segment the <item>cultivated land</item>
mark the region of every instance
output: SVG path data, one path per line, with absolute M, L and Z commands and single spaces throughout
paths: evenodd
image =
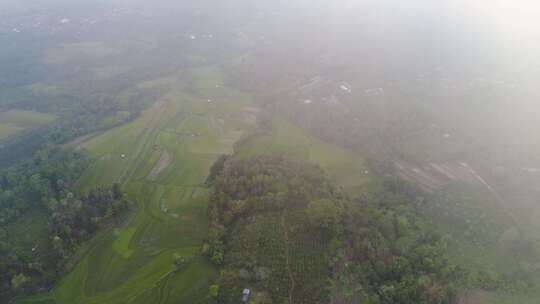
M 36 127 L 47 124 L 53 122 L 56 118 L 55 116 L 43 113 L 35 112 L 31 111 L 13 110 L 4 112 L 0 112 L 0 140 L 2 140 L 12 136 L 22 131 L 27 129 Z
M 225 87 L 219 67 L 208 67 L 182 72 L 190 75 L 189 90 L 182 89 L 186 86 L 175 77 L 148 82 L 145 86 L 159 86 L 169 90 L 136 120 L 92 138 L 81 144 L 81 148 L 87 151 L 94 160 L 92 167 L 80 180 L 80 188 L 85 190 L 119 181 L 135 205 L 133 213 L 123 226 L 108 230 L 100 234 L 79 252 L 80 260 L 68 275 L 48 294 L 18 301 L 17 303 L 192 303 L 207 294 L 210 283 L 216 276 L 216 269 L 199 253 L 208 228 L 207 203 L 209 192 L 204 183 L 210 167 L 220 154 L 232 153 L 233 143 L 237 141 L 245 131 L 254 127 L 239 114 L 249 105 L 249 96 Z M 174 273 L 173 257 L 176 253 L 191 260 L 186 269 L 178 273 Z M 163 157 L 166 150 L 168 157 L 165 167 Z
M 212 66 L 183 71 L 179 74 L 139 84 L 144 88 L 158 88 L 166 92 L 136 120 L 101 134 L 77 142 L 77 146 L 88 152 L 94 162 L 78 184 L 83 191 L 99 186 L 120 182 L 135 206 L 131 216 L 122 226 L 104 231 L 80 249 L 73 261 L 71 271 L 47 294 L 21 299 L 15 303 L 195 303 L 206 295 L 211 284 L 218 277 L 217 270 L 200 254 L 202 243 L 207 236 L 208 224 L 207 206 L 210 190 L 203 184 L 212 163 L 222 154 L 232 154 L 234 145 L 242 136 L 255 128 L 255 114 L 258 110 L 250 102 L 250 96 L 225 86 L 220 68 Z M 484 217 L 482 210 L 490 210 L 490 201 L 481 206 L 482 199 L 458 187 L 445 187 L 435 191 L 426 214 L 437 222 L 441 231 L 452 236 L 450 255 L 461 265 L 492 273 L 504 268 L 510 271 L 520 266 L 518 259 L 511 259 L 497 252 L 499 237 L 512 228 L 512 224 L 501 225 L 476 219 Z M 357 154 L 314 138 L 292 123 L 279 116 L 272 120 L 271 131 L 252 137 L 237 148 L 237 157 L 242 158 L 264 154 L 281 155 L 318 164 L 347 192 L 354 195 L 369 187 L 373 177 L 362 157 Z M 483 297 L 495 303 L 511 303 L 516 300 L 516 294 L 496 293 L 481 293 Z M 192 260 L 182 272 L 174 273 L 173 255 L 180 255 Z M 28 232 L 36 238 L 21 239 L 21 246 L 36 245 L 47 236 Z M 34 117 L 26 112 L 10 111 L 8 116 Z M 536 296 L 528 294 L 519 303 L 533 303 Z M 490 214 L 489 218 L 505 222 L 503 214 Z M 463 295 L 464 301 L 474 299 L 475 293 Z M 457 176 L 459 172 L 444 172 Z M 34 225 L 28 225 L 29 232 Z
M 429 175 L 429 183 L 436 183 L 442 179 L 440 186 L 426 189 L 427 207 L 422 212 L 436 224 L 440 232 L 448 237 L 450 258 L 463 267 L 492 274 L 518 271 L 520 267 L 533 263 L 534 259 L 523 253 L 519 257 L 505 251 L 504 236 L 517 229 L 511 218 L 505 211 L 500 209 L 493 194 L 465 164 L 441 164 L 443 172 L 436 171 L 438 164 L 429 168 L 436 173 L 453 175 L 449 181 Z M 272 123 L 272 131 L 268 134 L 258 136 L 253 138 L 239 148 L 237 156 L 243 158 L 259 154 L 280 154 L 296 159 L 307 160 L 319 165 L 341 186 L 349 193 L 353 195 L 361 192 L 364 188 L 369 186 L 373 177 L 359 155 L 309 136 L 300 128 L 282 118 L 275 118 Z M 539 295 L 528 291 L 526 295 L 509 291 L 491 292 L 473 290 L 459 298 L 466 303 L 502 303 L 536 303 Z M 420 170 L 416 171 L 407 167 L 415 177 L 410 180 L 419 187 L 423 186 L 421 179 L 417 179 L 416 175 L 422 177 Z
M 218 18 L 208 18 L 201 28 L 216 35 L 205 39 L 199 33 L 194 40 L 187 33 L 179 34 L 179 19 L 193 28 L 200 17 L 198 12 L 195 19 L 173 16 L 174 21 L 160 20 L 155 29 L 126 38 L 125 28 L 142 29 L 118 16 L 113 27 L 107 15 L 100 16 L 98 25 L 75 27 L 76 21 L 62 27 L 84 32 L 80 39 L 89 38 L 86 42 L 55 43 L 51 49 L 44 43 L 13 44 L 25 50 L 23 59 L 0 56 L 8 79 L 21 77 L 33 95 L 23 90 L 9 90 L 1 96 L 3 107 L 9 108 L 36 96 L 28 108 L 48 101 L 52 106 L 37 109 L 64 109 L 60 100 L 66 96 L 81 97 L 86 92 L 109 92 L 109 86 L 133 86 L 119 93 L 111 88 L 109 97 L 120 102 L 119 112 L 106 114 L 97 124 L 104 127 L 72 142 L 71 147 L 87 151 L 93 160 L 93 166 L 78 183 L 82 191 L 119 181 L 136 206 L 121 226 L 105 229 L 81 248 L 70 262 L 69 273 L 47 294 L 16 301 L 21 303 L 196 303 L 208 293 L 208 286 L 218 272 L 200 255 L 200 248 L 208 228 L 207 204 L 210 190 L 203 183 L 209 168 L 218 155 L 232 152 L 234 143 L 254 127 L 257 109 L 249 101 L 249 96 L 226 87 L 220 67 L 206 66 L 131 85 L 151 75 L 168 74 L 178 66 L 207 63 L 204 53 L 222 53 L 222 39 L 235 42 L 247 55 L 239 57 L 231 66 L 245 66 L 247 82 L 271 89 L 275 78 L 286 87 L 306 80 L 293 78 L 303 69 L 310 78 L 312 72 L 330 80 L 331 93 L 321 93 L 339 97 L 327 110 L 338 113 L 342 103 L 366 133 L 383 126 L 377 115 L 384 103 L 390 122 L 403 129 L 396 147 L 400 158 L 392 158 L 398 175 L 426 191 L 423 212 L 449 240 L 448 252 L 461 267 L 480 270 L 491 276 L 522 271 L 532 277 L 534 286 L 525 290 L 467 291 L 459 303 L 540 303 L 540 264 L 534 251 L 540 250 L 539 225 L 536 207 L 537 173 L 520 171 L 516 184 L 526 184 L 527 193 L 500 186 L 476 163 L 461 156 L 466 151 L 485 159 L 488 166 L 519 158 L 538 160 L 533 148 L 520 152 L 505 143 L 535 141 L 528 129 L 535 124 L 534 115 L 507 115 L 512 119 L 506 123 L 494 118 L 495 128 L 484 119 L 478 119 L 478 113 L 514 113 L 517 103 L 497 104 L 495 96 L 511 96 L 503 100 L 519 100 L 522 90 L 529 100 L 530 92 L 506 80 L 496 84 L 456 76 L 446 67 L 436 73 L 428 69 L 414 79 L 387 71 L 378 76 L 366 69 L 350 39 L 336 39 L 321 57 L 316 47 L 304 54 L 306 42 L 346 36 L 324 31 L 294 31 L 303 20 L 295 17 L 292 25 L 272 13 L 254 15 L 253 24 L 233 14 L 226 17 L 241 22 L 242 35 L 234 38 L 220 34 L 219 27 L 227 35 L 233 24 L 221 24 Z M 277 154 L 318 164 L 347 192 L 354 195 L 371 186 L 372 176 L 361 156 L 310 136 L 294 124 L 303 125 L 296 120 L 276 117 L 271 133 L 255 136 L 239 147 L 238 157 L 245 158 L 260 154 Z M 4 228 L 11 244 L 29 257 L 50 243 L 48 211 L 36 209 Z M 58 119 L 52 115 L 30 111 L 13 110 L 0 113 L 0 147 L 30 130 L 38 130 Z M 500 210 L 500 199 L 485 184 L 483 176 L 506 201 L 512 214 L 521 212 L 526 219 L 519 226 L 505 210 Z M 172 274 L 174 254 L 193 258 L 189 266 L 180 273 Z M 137 104 L 152 105 L 135 120 L 108 131 L 103 130 L 126 121 L 139 110 Z M 269 234 L 287 230 L 280 218 L 268 220 Z M 335 65 L 351 67 L 346 77 L 324 74 Z M 323 96 L 315 90 L 307 103 L 301 99 L 301 108 L 314 108 Z M 519 241 L 529 237 L 538 241 L 517 254 L 507 249 L 521 246 Z M 56 76 L 29 58 L 38 55 L 47 67 L 55 67 Z M 86 37 L 86 29 L 97 27 L 98 36 L 106 32 L 108 37 Z M 344 94 L 339 85 L 344 78 L 354 90 Z M 48 48 L 45 54 L 32 55 L 35 45 Z M 482 145 L 484 137 L 506 145 Z M 58 22 L 51 19 L 50 32 L 59 30 Z M 4 36 L 10 43 L 23 32 Z M 531 201 L 531 208 L 519 204 L 520 200 Z M 147 21 L 136 10 L 134 19 Z M 511 156 L 499 159 L 508 147 Z M 503 92 L 502 86 L 509 86 L 514 93 Z M 7 20 L 7 31 L 17 26 Z M 289 258 L 295 254 L 295 248 L 288 248 Z M 151 91 L 164 92 L 158 99 Z M 410 57 L 411 68 L 419 63 Z M 515 117 L 527 118 L 515 124 Z M 269 32 L 263 39 L 260 30 Z M 96 99 L 92 93 L 88 105 Z M 50 79 L 63 79 L 52 84 Z M 219 17 L 223 7 L 217 6 Z
M 203 184 L 210 167 L 220 154 L 232 154 L 234 144 L 249 130 L 255 128 L 254 114 L 258 110 L 250 106 L 249 96 L 225 86 L 220 69 L 215 66 L 189 70 L 189 80 L 172 76 L 140 84 L 145 87 L 159 87 L 168 91 L 136 120 L 80 143 L 80 148 L 86 150 L 94 160 L 92 167 L 80 180 L 81 190 L 87 190 L 97 186 L 120 182 L 136 207 L 132 215 L 124 225 L 101 233 L 78 253 L 75 266 L 49 294 L 22 299 L 16 303 L 192 303 L 207 294 L 210 283 L 217 277 L 216 269 L 200 254 L 202 242 L 206 237 L 208 227 L 207 204 L 210 190 Z M 244 157 L 259 154 L 276 153 L 318 164 L 349 192 L 358 193 L 370 180 L 370 175 L 362 158 L 350 152 L 306 135 L 300 128 L 281 118 L 275 118 L 270 134 L 256 136 L 240 147 L 237 156 Z M 183 272 L 174 273 L 173 258 L 175 254 L 189 258 L 193 261 Z
M 238 157 L 243 158 L 261 154 L 282 155 L 292 159 L 308 161 L 321 166 L 337 184 L 342 187 L 350 194 L 357 194 L 365 187 L 367 187 L 372 177 L 363 158 L 357 154 L 334 145 L 326 143 L 305 133 L 301 128 L 282 118 L 275 118 L 272 123 L 272 131 L 268 134 L 255 137 L 239 148 Z

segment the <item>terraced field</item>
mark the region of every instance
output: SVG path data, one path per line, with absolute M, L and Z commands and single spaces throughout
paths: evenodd
M 82 190 L 119 181 L 136 206 L 133 214 L 123 227 L 101 233 L 85 248 L 79 254 L 81 258 L 72 271 L 48 294 L 17 301 L 22 303 L 193 303 L 208 293 L 209 284 L 216 275 L 216 270 L 199 253 L 208 228 L 207 203 L 209 192 L 204 183 L 210 167 L 220 154 L 232 152 L 233 145 L 246 130 L 253 127 L 251 121 L 246 120 L 242 113 L 249 104 L 249 96 L 226 87 L 219 69 L 214 66 L 189 71 L 190 90 L 184 90 L 185 83 L 176 82 L 175 77 L 153 81 L 143 85 L 168 87 L 168 93 L 164 95 L 138 119 L 93 138 L 81 144 L 94 160 L 92 167 L 80 180 Z M 173 255 L 183 256 L 191 260 L 186 269 L 180 272 L 174 272 Z M 162 160 L 166 152 L 167 161 Z
M 136 120 L 77 144 L 93 158 L 92 166 L 79 181 L 82 191 L 101 185 L 108 185 L 119 181 L 136 207 L 132 215 L 123 226 L 103 232 L 78 252 L 73 268 L 50 293 L 29 298 L 21 299 L 16 303 L 108 303 L 195 303 L 207 294 L 210 285 L 218 272 L 200 253 L 202 243 L 206 236 L 208 227 L 207 204 L 209 192 L 204 182 L 210 167 L 220 154 L 232 153 L 234 144 L 245 132 L 254 128 L 256 108 L 250 106 L 250 96 L 225 86 L 221 70 L 215 66 L 183 71 L 183 78 L 176 75 L 139 84 L 143 87 L 158 87 L 167 92 Z M 244 157 L 256 154 L 281 153 L 294 158 L 307 160 L 319 164 L 346 189 L 355 192 L 371 180 L 363 159 L 350 152 L 308 136 L 299 128 L 281 118 L 276 118 L 272 134 L 256 137 L 240 147 L 237 156 Z M 183 272 L 174 272 L 173 258 L 176 254 L 188 258 L 191 262 Z

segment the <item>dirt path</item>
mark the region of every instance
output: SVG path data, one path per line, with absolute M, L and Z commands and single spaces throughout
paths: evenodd
M 99 132 L 94 132 L 86 135 L 80 136 L 72 140 L 65 144 L 64 145 L 68 147 L 73 147 L 77 151 L 82 149 L 82 145 L 86 142 L 93 138 L 98 136 L 104 133 L 106 131 L 97 131 Z
M 282 212 L 281 219 L 281 224 L 284 232 L 285 244 L 285 252 L 286 264 L 288 275 L 290 280 L 289 297 L 289 304 L 293 304 L 293 293 L 295 286 L 295 282 L 290 264 L 290 252 L 289 243 L 288 228 L 285 221 L 285 214 L 286 213 Z
M 159 159 L 150 172 L 147 177 L 147 179 L 151 181 L 155 181 L 159 175 L 161 173 L 171 164 L 172 160 L 172 158 L 168 152 L 168 151 L 164 150 L 163 151 Z

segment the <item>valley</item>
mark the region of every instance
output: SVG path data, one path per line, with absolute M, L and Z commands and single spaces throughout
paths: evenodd
M 91 167 L 80 179 L 79 186 L 83 189 L 119 182 L 136 206 L 134 211 L 122 226 L 102 232 L 80 251 L 80 259 L 71 271 L 49 294 L 19 301 L 16 303 L 147 303 L 176 303 L 180 301 L 190 302 L 207 293 L 210 283 L 217 274 L 216 269 L 199 253 L 208 228 L 207 211 L 208 190 L 204 183 L 209 168 L 219 155 L 232 152 L 233 144 L 253 125 L 240 115 L 245 107 L 249 105 L 249 96 L 238 91 L 222 86 L 219 67 L 209 67 L 205 73 L 215 77 L 210 78 L 200 77 L 200 70 L 189 71 L 193 81 L 201 86 L 220 85 L 220 89 L 212 92 L 205 91 L 183 92 L 179 83 L 170 83 L 171 90 L 148 109 L 136 120 L 92 138 L 80 144 L 81 149 L 88 152 L 93 161 Z M 188 268 L 180 274 L 172 274 L 174 254 L 193 259 Z M 164 150 L 169 154 L 170 164 L 157 172 L 153 169 L 158 164 Z M 214 103 L 207 103 L 210 97 L 220 100 Z M 152 171 L 156 176 L 151 179 L 147 178 Z M 161 85 L 163 81 L 157 81 L 154 85 Z
M 176 304 L 231 304 L 243 301 L 249 304 L 410 304 L 483 304 L 538 303 L 540 298 L 540 142 L 538 138 L 538 58 L 529 54 L 536 41 L 520 30 L 522 37 L 495 25 L 467 1 L 437 4 L 422 0 L 410 5 L 393 0 L 367 1 L 282 1 L 96 0 L 39 0 L 28 2 L 6 0 L 0 4 L 0 226 L 0 304 Z

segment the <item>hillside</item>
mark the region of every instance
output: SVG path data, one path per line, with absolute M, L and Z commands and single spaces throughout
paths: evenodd
M 336 188 L 320 168 L 305 162 L 288 160 L 287 158 L 261 155 L 242 160 L 230 159 L 223 163 L 221 172 L 215 179 L 210 208 L 211 226 L 208 253 L 214 264 L 222 266 L 223 270 L 217 285 L 216 303 L 237 303 L 244 288 L 251 289 L 251 303 L 452 303 L 458 288 L 465 287 L 468 270 L 460 268 L 446 255 L 447 245 L 429 222 L 415 210 L 415 191 L 399 180 L 387 179 L 364 194 L 371 194 L 373 199 L 350 199 Z
M 189 70 L 191 80 L 196 84 L 189 92 L 183 91 L 180 83 L 173 82 L 170 91 L 134 121 L 90 139 L 79 145 L 81 149 L 87 152 L 94 162 L 79 180 L 79 188 L 89 189 L 97 185 L 105 185 L 116 182 L 120 183 L 127 196 L 136 206 L 129 219 L 116 228 L 104 231 L 87 246 L 81 249 L 81 259 L 70 273 L 49 294 L 19 301 L 16 303 L 39 303 L 43 300 L 58 303 L 127 303 L 143 303 L 150 300 L 155 303 L 175 303 L 179 301 L 193 301 L 206 294 L 210 283 L 216 275 L 216 271 L 200 253 L 203 240 L 207 237 L 208 224 L 206 203 L 209 193 L 204 181 L 211 165 L 218 156 L 232 151 L 232 145 L 252 123 L 246 110 L 249 100 L 247 96 L 223 85 L 218 66 Z M 186 270 L 180 273 L 174 273 L 174 256 L 180 256 L 191 261 Z M 171 80 L 163 79 L 147 85 L 164 85 Z M 220 100 L 210 104 L 207 98 Z M 215 90 L 205 90 L 212 85 Z
M 444 302 L 477 296 L 462 294 L 464 290 L 483 290 L 500 292 L 497 299 L 514 299 L 514 290 L 522 294 L 535 284 L 529 274 L 522 272 L 519 263 L 510 264 L 508 257 L 492 250 L 504 228 L 504 213 L 474 213 L 482 196 L 455 196 L 466 191 L 458 185 L 433 195 L 420 191 L 405 181 L 389 179 L 374 172 L 358 154 L 317 139 L 280 116 L 268 119 L 259 113 L 258 126 L 248 97 L 225 87 L 197 98 L 194 92 L 173 90 L 131 123 L 86 140 L 79 145 L 92 157 L 92 164 L 78 182 L 82 190 L 119 181 L 136 206 L 130 219 L 101 233 L 79 252 L 82 258 L 69 274 L 48 294 L 21 300 L 16 303 L 68 303 L 75 301 L 117 303 L 135 303 L 151 300 L 160 303 L 174 303 L 178 300 L 227 303 L 237 301 L 242 289 L 248 287 L 253 291 L 252 300 L 273 303 L 306 303 L 331 301 L 335 303 L 355 303 L 360 300 L 399 303 L 412 298 L 428 303 Z M 190 70 L 192 79 L 203 86 L 208 79 L 219 82 L 219 68 Z M 217 96 L 222 104 L 209 103 L 207 98 Z
M 538 106 L 540 65 L 538 37 L 540 5 L 505 1 L 487 4 L 482 1 L 314 0 L 277 1 L 153 0 L 0 0 L 0 304 L 177 304 L 240 303 L 245 288 L 251 290 L 248 303 L 410 304 L 503 304 L 540 302 L 540 147 Z

